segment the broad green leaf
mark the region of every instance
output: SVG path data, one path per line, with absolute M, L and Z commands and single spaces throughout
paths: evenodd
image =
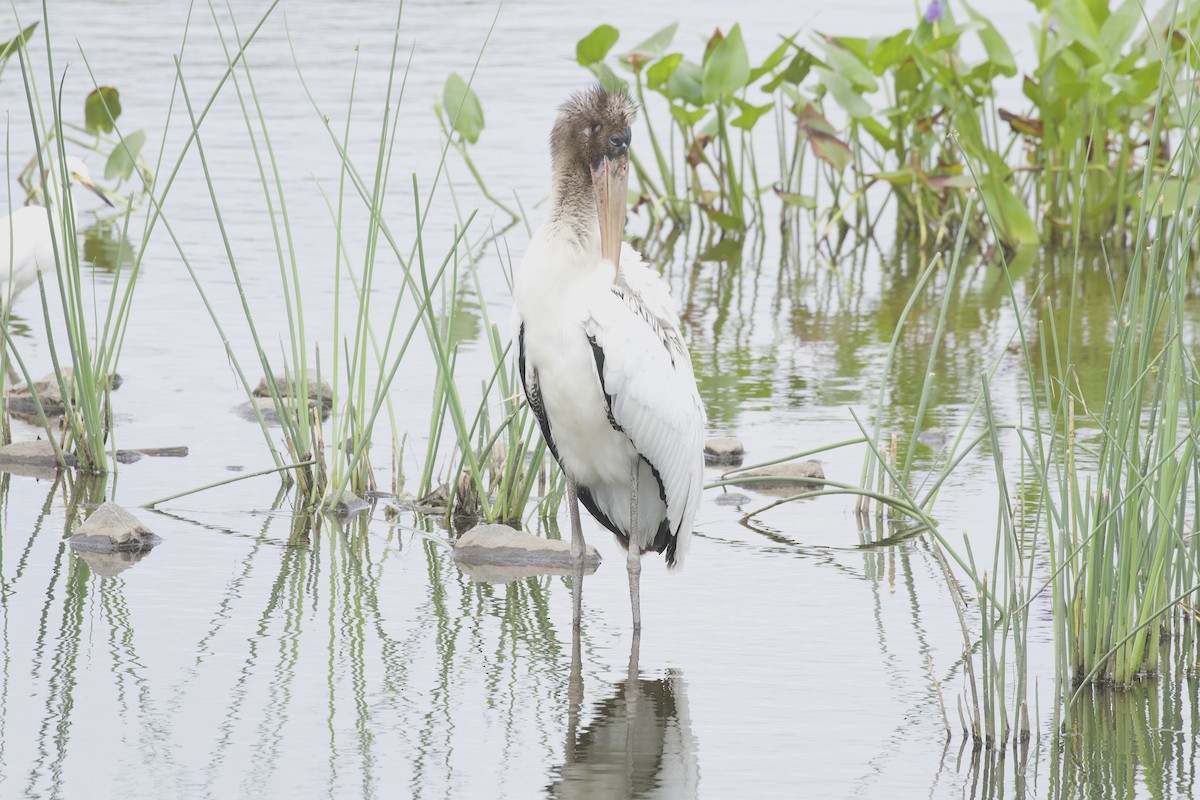
M 484 116 L 481 104 L 476 94 L 457 72 L 450 74 L 446 80 L 443 92 L 443 105 L 453 128 L 469 143 L 475 143 L 484 128 Z
M 105 168 L 105 179 L 110 180 L 119 179 L 126 180 L 131 177 L 136 166 L 136 160 L 146 140 L 146 135 L 144 131 L 138 130 L 125 137 L 122 143 L 117 144 L 107 160 Z
M 978 35 L 988 57 L 988 63 L 994 66 L 998 73 L 1007 77 L 1016 75 L 1017 69 L 1013 55 L 1007 44 L 989 20 L 977 12 L 964 0 L 963 5 L 971 19 L 978 25 Z
M 1100 41 L 1100 32 L 1094 19 L 1082 0 L 1057 0 L 1052 7 L 1052 18 L 1058 25 L 1061 34 L 1069 40 L 1080 43 L 1099 59 L 1107 55 L 1103 50 Z
M 851 82 L 838 73 L 819 70 L 820 80 L 826 86 L 836 102 L 852 117 L 856 119 L 864 119 L 871 116 L 874 112 L 871 106 L 854 87 Z
M 1039 239 L 1037 227 L 1023 201 L 1006 185 L 999 174 L 990 171 L 981 181 L 982 194 L 988 214 L 997 231 L 1002 242 L 1011 247 L 1022 245 L 1036 245 Z
M 906 29 L 898 33 L 879 41 L 869 53 L 868 64 L 876 76 L 881 76 L 890 68 L 909 56 L 911 49 L 910 45 L 911 29 Z
M 1124 0 L 1108 17 L 1100 28 L 1099 37 L 1100 44 L 1111 57 L 1118 55 L 1133 33 L 1142 17 L 1142 0 Z
M 891 136 L 887 127 L 873 117 L 867 117 L 860 120 L 860 123 L 867 132 L 882 146 L 886 149 L 891 150 L 896 147 L 896 142 Z
M 773 92 L 784 82 L 797 85 L 804 80 L 814 65 L 827 66 L 809 51 L 803 48 L 798 48 L 798 52 L 792 59 L 785 70 L 768 83 L 763 86 L 763 90 L 767 92 Z
M 829 37 L 817 40 L 824 51 L 831 70 L 852 84 L 854 88 L 860 92 L 875 92 L 878 88 L 878 84 L 872 72 L 856 54 L 841 44 L 841 40 Z
M 603 60 L 607 54 L 616 43 L 619 37 L 619 32 L 615 28 L 603 23 L 578 42 L 576 48 L 576 54 L 577 62 L 583 66 L 589 66 Z
M 666 85 L 671 96 L 681 99 L 695 106 L 705 105 L 702 86 L 703 74 L 702 68 L 693 62 L 684 60 L 680 62 L 668 80 Z
M 1161 201 L 1164 211 L 1169 214 L 1176 214 L 1182 211 L 1189 211 L 1200 202 L 1200 183 L 1193 181 L 1184 182 L 1178 178 L 1169 178 L 1164 182 L 1160 179 L 1153 184 L 1149 197 L 1154 198 L 1161 196 Z
M 923 179 L 928 186 L 937 189 L 967 190 L 975 187 L 975 182 L 970 176 L 961 174 L 951 174 L 947 175 L 923 175 Z
M 733 95 L 747 84 L 750 76 L 749 60 L 739 25 L 734 25 L 728 34 L 713 47 L 703 66 L 702 87 L 703 102 L 707 104 L 731 99 Z
M 22 43 L 27 43 L 36 29 L 38 23 L 34 22 L 11 39 L 0 42 L 0 65 L 7 61 L 19 48 Z
M 908 167 L 900 170 L 875 173 L 868 177 L 878 180 L 883 180 L 895 186 L 906 187 L 911 185 L 915 177 L 914 171 Z
M 782 64 L 793 44 L 794 34 L 793 37 L 789 38 L 784 41 L 770 54 L 767 57 L 761 65 L 752 69 L 750 73 L 748 83 L 753 83 L 766 74 L 772 71 Z
M 701 108 L 696 110 L 690 111 L 683 107 L 678 105 L 672 104 L 670 107 L 670 112 L 675 120 L 686 128 L 691 128 L 709 113 L 709 108 Z
M 800 208 L 811 211 L 816 209 L 816 198 L 812 196 L 795 193 L 785 192 L 776 188 L 775 193 L 786 205 Z
M 646 80 L 648 88 L 656 90 L 671 78 L 683 58 L 681 53 L 673 53 L 662 58 L 653 64 L 646 72 Z
M 101 132 L 110 133 L 114 130 L 114 123 L 121 113 L 121 107 L 119 93 L 115 87 L 107 86 L 102 86 L 88 94 L 85 103 L 85 125 L 88 132 L 96 135 Z
M 721 212 L 707 205 L 701 206 L 706 215 L 710 219 L 720 227 L 727 231 L 739 231 L 745 228 L 744 222 L 739 218 L 735 216 Z
M 671 45 L 679 23 L 674 23 L 657 32 L 633 48 L 626 54 L 620 58 L 628 63 L 630 56 L 639 56 L 646 60 L 657 58 L 663 55 Z
M 606 63 L 601 61 L 588 66 L 588 69 L 597 77 L 598 81 L 605 90 L 611 93 L 627 90 L 628 85 L 626 81 L 616 75 Z
M 733 126 L 748 131 L 752 129 L 759 119 L 773 108 L 774 103 L 767 103 L 760 106 L 756 106 L 745 102 L 735 97 L 733 101 L 742 113 L 729 123 Z

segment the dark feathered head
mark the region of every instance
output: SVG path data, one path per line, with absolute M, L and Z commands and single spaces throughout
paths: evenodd
M 562 105 L 551 135 L 552 158 L 555 174 L 562 175 L 574 172 L 585 175 L 605 157 L 615 160 L 626 157 L 630 141 L 632 123 L 636 115 L 636 106 L 625 91 L 609 92 L 598 84 L 588 89 L 575 93 Z

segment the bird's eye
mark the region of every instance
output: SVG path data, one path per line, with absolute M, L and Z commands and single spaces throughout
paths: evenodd
M 617 148 L 623 147 L 626 143 L 622 135 L 618 133 L 610 136 L 609 141 L 610 146 Z

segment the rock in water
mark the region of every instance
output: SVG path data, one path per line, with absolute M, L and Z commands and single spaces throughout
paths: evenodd
M 454 557 L 460 569 L 472 579 L 480 582 L 503 583 L 535 575 L 554 574 L 571 574 L 577 569 L 572 560 L 569 541 L 547 539 L 503 525 L 480 525 L 471 529 L 457 540 L 454 549 Z M 601 559 L 594 547 L 587 545 L 584 558 L 584 571 L 587 575 L 596 570 Z
M 778 497 L 783 497 L 820 492 L 823 487 L 816 481 L 823 481 L 825 477 L 820 461 L 806 461 L 785 463 L 737 474 L 732 479 L 739 482 L 735 485 L 760 493 Z
M 90 515 L 87 520 L 76 529 L 76 533 L 68 541 L 75 548 L 102 553 L 144 549 L 152 547 L 160 543 L 161 539 L 147 528 L 133 515 L 113 502 L 105 502 Z
M 741 441 L 732 437 L 717 437 L 706 440 L 704 447 L 704 453 L 705 463 L 711 465 L 729 465 L 736 466 L 741 464 L 744 456 L 744 448 Z

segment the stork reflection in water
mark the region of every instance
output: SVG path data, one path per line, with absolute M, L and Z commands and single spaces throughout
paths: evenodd
M 529 243 L 516 284 L 514 318 L 522 382 L 543 436 L 566 476 L 574 557 L 581 560 L 585 550 L 578 509 L 579 502 L 626 547 L 634 630 L 640 630 L 640 558 L 647 549 L 663 554 L 670 568 L 683 564 L 703 486 L 703 440 L 705 416 L 675 306 L 666 284 L 622 238 L 626 215 L 630 130 L 637 109 L 627 94 L 596 87 L 571 96 L 561 108 L 550 138 L 553 178 L 551 213 Z

